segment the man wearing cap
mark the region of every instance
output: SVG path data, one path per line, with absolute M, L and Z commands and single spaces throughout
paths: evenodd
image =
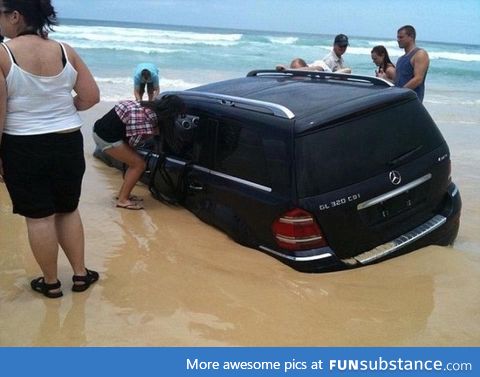
M 345 73 L 351 73 L 351 69 L 346 66 L 344 60 L 342 56 L 346 51 L 347 47 L 349 44 L 347 36 L 343 34 L 339 34 L 335 37 L 332 51 L 322 59 L 325 64 L 334 72 Z

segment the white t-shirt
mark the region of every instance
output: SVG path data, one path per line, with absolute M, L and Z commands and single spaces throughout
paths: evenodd
M 316 61 L 315 61 L 310 64 L 309 63 L 309 67 L 320 67 L 326 72 L 332 72 L 332 71 L 328 65 L 322 60 L 318 60 Z
M 322 59 L 327 66 L 329 67 L 332 72 L 336 72 L 337 70 L 347 68 L 345 65 L 343 58 L 341 56 L 339 57 L 335 54 L 333 50 Z

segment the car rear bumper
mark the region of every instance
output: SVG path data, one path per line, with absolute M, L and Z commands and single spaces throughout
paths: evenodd
M 288 254 L 262 247 L 261 249 L 294 268 L 303 272 L 321 272 L 356 267 L 373 263 L 406 253 L 432 244 L 444 246 L 452 244 L 458 233 L 462 203 L 459 191 L 455 184 L 451 183 L 443 205 L 439 212 L 424 223 L 386 243 L 348 259 L 339 259 L 333 250 L 328 247 L 301 251 L 294 254 Z

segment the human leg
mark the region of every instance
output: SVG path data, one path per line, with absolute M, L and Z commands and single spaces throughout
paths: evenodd
M 26 218 L 28 237 L 30 246 L 34 256 L 43 273 L 43 282 L 47 284 L 54 284 L 58 282 L 57 273 L 58 241 L 56 234 L 54 215 L 43 218 Z M 60 292 L 60 288 L 49 290 L 52 293 Z
M 86 275 L 84 255 L 84 233 L 83 226 L 78 209 L 69 213 L 57 213 L 55 216 L 55 225 L 58 241 L 71 265 L 75 275 Z
M 60 283 L 57 278 L 57 267 L 58 245 L 54 221 L 54 205 L 50 189 L 49 164 L 48 153 L 51 149 L 48 142 L 50 137 L 46 135 L 20 136 L 4 135 L 2 149 L 7 187 L 13 204 L 13 212 L 24 216 L 26 220 L 28 240 L 33 254 L 44 276 L 32 280 L 31 285 L 32 289 L 52 298 L 61 296 Z
M 131 192 L 145 170 L 146 164 L 143 158 L 135 152 L 133 148 L 126 144 L 117 147 L 106 149 L 105 153 L 114 158 L 128 165 L 127 169 L 124 176 L 124 180 L 119 192 L 117 201 L 117 205 L 123 207 L 131 207 L 131 209 L 137 209 L 142 207 L 138 203 L 134 203 L 129 199 Z M 131 206 L 137 206 L 134 208 Z
M 146 83 L 141 83 L 138 89 L 138 93 L 139 97 L 138 100 L 143 100 L 143 98 L 145 91 Z
M 154 87 L 153 82 L 150 82 L 146 84 L 147 88 L 148 101 L 153 101 L 154 99 Z
M 76 292 L 82 292 L 89 288 L 88 287 L 99 279 L 99 274 L 95 271 L 89 270 L 85 267 L 84 254 L 84 235 L 83 226 L 78 209 L 69 213 L 57 213 L 55 216 L 55 225 L 56 225 L 58 241 L 61 246 L 71 265 L 74 272 L 72 279 L 74 284 L 72 290 Z

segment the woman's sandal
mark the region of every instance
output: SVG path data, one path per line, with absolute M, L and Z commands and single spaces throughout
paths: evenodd
M 128 198 L 128 200 L 136 202 L 143 202 L 143 198 L 139 197 L 135 195 L 130 195 Z M 118 196 L 114 198 L 117 200 L 120 198 Z
M 141 210 L 145 208 L 138 202 L 132 202 L 128 204 L 116 204 L 116 207 L 119 208 L 131 210 Z
M 86 274 L 85 276 L 79 275 L 73 275 L 72 280 L 73 282 L 72 291 L 77 292 L 82 292 L 88 289 L 90 285 L 94 283 L 99 279 L 99 275 L 98 272 L 92 270 L 86 269 Z
M 63 296 L 63 295 L 62 291 L 52 292 L 52 291 L 60 289 L 61 285 L 61 283 L 58 279 L 56 283 L 49 284 L 45 282 L 44 277 L 40 277 L 31 281 L 31 288 L 35 291 L 41 293 L 46 297 L 51 298 L 58 298 Z

